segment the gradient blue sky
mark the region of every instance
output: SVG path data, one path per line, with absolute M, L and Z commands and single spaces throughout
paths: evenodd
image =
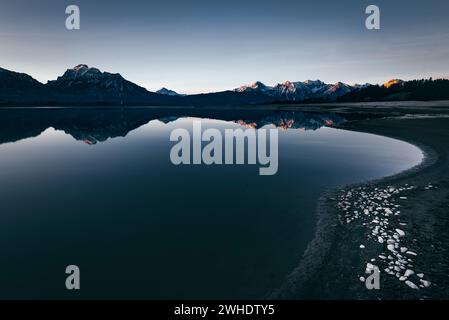
M 225 1 L 183 0 L 147 1 L 87 0 L 76 1 L 54 0 L 27 1 L 23 0 L 0 0 L 0 67 L 26 73 L 43 82 L 54 79 L 68 68 L 84 63 L 106 71 L 121 73 L 127 79 L 154 91 L 163 86 L 185 93 L 217 91 L 233 88 L 258 80 L 270 85 L 287 80 L 296 81 L 320 79 L 330 83 L 341 81 L 349 83 L 380 83 L 392 78 L 409 79 L 427 77 L 449 77 L 449 0 L 378 0 L 312 1 L 290 0 L 229 0 Z M 70 4 L 78 4 L 81 10 L 81 31 L 69 31 L 65 29 L 65 7 Z M 381 31 L 369 31 L 365 29 L 365 7 L 370 4 L 377 4 L 381 10 Z

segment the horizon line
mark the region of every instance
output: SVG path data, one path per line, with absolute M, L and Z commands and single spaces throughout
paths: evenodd
M 155 93 L 159 90 L 163 89 L 167 89 L 175 92 L 179 94 L 191 95 L 208 94 L 223 92 L 228 91 L 233 91 L 237 89 L 245 86 L 249 86 L 258 82 L 262 83 L 268 87 L 273 87 L 279 84 L 284 84 L 287 82 L 294 83 L 301 82 L 303 83 L 309 81 L 320 81 L 326 84 L 333 84 L 342 83 L 347 84 L 352 86 L 369 84 L 370 85 L 377 85 L 379 86 L 393 80 L 410 81 L 427 79 L 440 80 L 449 80 L 449 76 L 441 76 L 413 77 L 398 77 L 386 80 L 381 83 L 380 82 L 374 83 L 366 82 L 362 83 L 356 82 L 345 82 L 341 81 L 333 82 L 326 82 L 319 79 L 314 80 L 308 79 L 301 81 L 297 81 L 285 80 L 281 82 L 276 82 L 272 85 L 270 85 L 265 82 L 258 80 L 243 84 L 233 88 L 229 89 L 215 89 L 211 91 L 204 90 L 200 91 L 195 90 L 191 91 L 189 90 L 181 92 L 181 91 L 173 89 L 170 86 L 162 85 L 154 91 L 143 85 L 133 81 L 127 78 L 123 77 L 121 73 L 117 72 L 102 70 L 96 67 L 91 67 L 87 64 L 82 64 L 82 63 L 70 68 L 66 68 L 63 74 L 68 70 L 72 70 L 76 67 L 82 65 L 86 65 L 89 69 L 93 68 L 98 70 L 103 73 L 118 74 L 126 80 L 139 86 L 152 93 Z M 25 74 L 31 77 L 35 80 L 44 85 L 48 84 L 48 82 L 57 80 L 59 76 L 55 79 L 47 79 L 45 83 L 27 72 L 17 71 L 5 68 L 0 66 L 0 69 L 3 69 L 12 72 Z

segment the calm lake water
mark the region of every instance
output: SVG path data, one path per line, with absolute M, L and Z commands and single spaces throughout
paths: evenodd
M 35 110 L 0 110 L 0 298 L 259 298 L 277 287 L 299 262 L 307 245 L 314 236 L 316 202 L 320 194 L 327 188 L 395 174 L 419 163 L 423 154 L 413 145 L 384 137 L 335 129 L 324 126 L 345 120 L 335 115 L 256 111 L 157 110 L 151 109 L 117 110 L 97 110 L 39 109 Z M 204 165 L 174 166 L 170 160 L 170 149 L 175 143 L 169 141 L 170 133 L 177 128 L 192 129 L 192 119 L 201 119 L 204 128 L 275 128 L 279 129 L 279 170 L 275 176 L 259 176 L 259 165 L 208 166 Z M 65 267 L 72 264 L 81 268 L 81 291 L 71 293 L 65 289 Z

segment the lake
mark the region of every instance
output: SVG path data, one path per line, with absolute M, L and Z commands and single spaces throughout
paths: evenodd
M 315 210 L 318 197 L 326 189 L 394 174 L 419 164 L 424 156 L 419 149 L 405 142 L 379 136 L 336 129 L 331 126 L 346 121 L 340 116 L 333 114 L 255 110 L 157 109 L 43 109 L 0 109 L 0 298 L 150 298 L 154 299 L 215 298 L 261 298 L 281 284 L 284 278 L 297 266 L 306 247 L 314 236 L 316 220 Z M 222 131 L 228 128 L 277 128 L 279 137 L 279 162 L 277 175 L 261 176 L 257 165 L 172 165 L 170 151 L 174 144 L 169 138 L 173 129 L 184 128 L 190 131 L 194 120 L 200 120 L 204 127 Z M 81 273 L 81 290 L 76 292 L 65 290 L 65 267 L 72 264 L 79 266 Z

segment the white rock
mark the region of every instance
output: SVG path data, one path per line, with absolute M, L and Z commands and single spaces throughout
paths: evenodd
M 384 241 L 384 239 L 382 237 L 378 236 L 378 241 L 379 243 L 383 243 Z
M 415 273 L 413 270 L 407 269 L 405 273 L 404 274 L 405 277 L 409 277 Z
M 378 269 L 378 267 L 370 263 L 367 263 L 365 273 L 369 274 L 372 273 L 373 270 Z
M 399 278 L 400 281 L 404 281 L 408 279 L 406 276 L 402 276 Z
M 423 278 L 424 276 L 424 274 L 423 273 L 419 273 L 416 275 L 420 278 Z
M 364 249 L 365 247 L 362 243 L 360 246 L 361 249 Z
M 418 288 L 414 283 L 409 280 L 408 279 L 405 283 L 411 288 L 414 289 L 418 289 Z
M 417 256 L 417 254 L 415 252 L 411 251 L 407 251 L 406 254 L 413 255 L 413 256 Z
M 359 279 L 361 282 L 365 282 L 365 278 L 364 277 L 360 277 Z
M 399 235 L 400 236 L 405 236 L 405 232 L 404 231 L 400 229 L 396 229 L 396 231 Z
M 426 288 L 430 286 L 432 284 L 428 281 L 420 279 L 420 281 L 425 288 L 426 286 Z

